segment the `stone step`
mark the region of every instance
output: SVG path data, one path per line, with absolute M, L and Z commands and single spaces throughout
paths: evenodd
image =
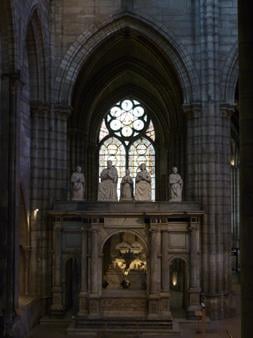
M 122 329 L 127 328 L 135 328 L 135 329 L 139 327 L 144 328 L 151 328 L 149 327 L 164 329 L 164 328 L 168 329 L 172 329 L 173 324 L 171 320 L 155 320 L 133 319 L 128 319 L 130 318 L 125 319 L 125 318 L 113 320 L 114 319 L 98 319 L 100 320 L 92 319 L 79 319 L 77 318 L 75 322 L 76 327 L 80 327 L 93 328 L 91 327 L 100 328 L 118 328 Z
M 69 335 L 80 335 L 83 337 L 110 338 L 138 338 L 136 337 L 145 338 L 157 338 L 166 337 L 175 338 L 180 337 L 180 332 L 178 324 L 174 323 L 170 320 L 156 320 L 134 319 L 89 319 L 83 319 L 79 318 L 68 327 L 67 331 Z
M 68 334 L 72 336 L 78 335 L 83 337 L 96 338 L 163 338 L 161 337 L 177 338 L 181 336 L 180 331 L 177 323 L 173 324 L 172 321 L 140 320 L 128 320 L 124 319 L 120 320 L 97 320 L 80 320 L 77 322 L 70 325 L 67 330 Z
M 51 316 L 45 316 L 40 319 L 40 325 L 44 326 L 61 327 L 66 327 L 66 328 L 71 324 L 72 320 L 71 316 L 67 316 L 63 318 L 58 318 Z

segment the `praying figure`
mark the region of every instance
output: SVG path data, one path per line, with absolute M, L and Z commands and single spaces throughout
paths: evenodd
M 83 172 L 82 174 L 82 169 L 79 165 L 78 167 L 77 165 L 76 170 L 72 175 L 71 178 L 71 192 L 72 194 L 71 199 L 74 200 L 78 201 L 79 200 L 84 200 L 85 182 L 85 178 Z
M 145 163 L 142 163 L 139 167 L 140 171 L 138 172 L 136 177 L 135 194 L 135 200 L 138 201 L 151 201 L 151 177 L 148 171 L 147 171 Z
M 172 173 L 169 176 L 170 197 L 170 201 L 173 202 L 181 202 L 182 200 L 182 199 L 183 179 L 181 177 L 179 173 L 178 175 L 178 171 L 177 167 L 173 167 L 172 169 Z
M 98 201 L 116 201 L 118 200 L 117 195 L 117 188 L 118 176 L 117 169 L 112 165 L 112 161 L 108 160 L 107 163 L 107 168 L 103 169 L 100 175 L 101 181 L 99 184 L 98 191 Z
M 133 180 L 131 176 L 130 177 L 130 172 L 128 168 L 126 171 L 126 175 L 122 178 L 120 190 L 121 193 L 120 200 L 133 200 L 134 196 L 133 195 Z

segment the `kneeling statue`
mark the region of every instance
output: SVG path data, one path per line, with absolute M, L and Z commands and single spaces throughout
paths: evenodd
M 118 176 L 117 169 L 112 165 L 112 161 L 108 160 L 107 163 L 107 168 L 103 169 L 100 175 L 101 181 L 99 184 L 98 191 L 98 201 L 116 201 L 118 200 L 117 195 L 117 188 Z
M 122 178 L 121 185 L 121 190 L 120 188 L 121 193 L 120 200 L 133 200 L 133 180 L 131 176 L 130 177 L 130 172 L 128 168 L 126 171 L 126 175 Z
M 136 178 L 135 195 L 135 200 L 138 201 L 151 201 L 151 177 L 148 171 L 147 171 L 145 163 L 143 163 L 139 166 L 140 170 L 137 174 Z

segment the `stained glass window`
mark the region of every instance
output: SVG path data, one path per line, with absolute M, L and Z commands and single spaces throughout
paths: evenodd
M 135 178 L 140 164 L 145 163 L 147 168 L 151 175 L 152 179 L 152 200 L 155 200 L 155 147 L 154 149 L 155 133 L 154 126 L 152 121 L 141 104 L 136 100 L 126 98 L 113 105 L 104 118 L 101 125 L 99 136 L 99 174 L 107 165 L 107 160 L 112 160 L 113 165 L 117 168 L 119 177 L 118 184 L 118 196 L 120 196 L 120 185 L 121 179 L 125 174 L 126 169 L 129 168 L 132 177 Z
M 126 159 L 126 150 L 124 146 L 120 140 L 115 137 L 111 137 L 104 140 L 100 147 L 99 158 L 99 173 L 101 173 L 101 171 L 107 167 L 107 160 L 111 160 L 113 164 L 117 169 L 119 178 L 118 181 L 118 196 L 119 194 L 120 185 L 121 179 L 124 175 L 125 177 Z

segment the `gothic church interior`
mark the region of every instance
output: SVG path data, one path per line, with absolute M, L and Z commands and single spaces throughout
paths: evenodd
M 133 334 L 133 327 L 137 325 L 143 329 L 142 336 L 158 337 L 157 332 L 173 337 L 181 336 L 175 318 L 196 320 L 202 305 L 211 321 L 233 317 L 238 312 L 231 286 L 239 275 L 240 233 L 239 186 L 240 166 L 238 38 L 237 1 L 146 0 L 0 0 L 0 108 L 1 210 L 0 231 L 3 242 L 1 246 L 1 268 L 5 271 L 0 281 L 0 336 L 27 337 L 32 328 L 45 318 L 62 321 L 70 318 L 65 334 L 99 337 L 105 325 L 112 330 L 125 330 L 125 336 Z

